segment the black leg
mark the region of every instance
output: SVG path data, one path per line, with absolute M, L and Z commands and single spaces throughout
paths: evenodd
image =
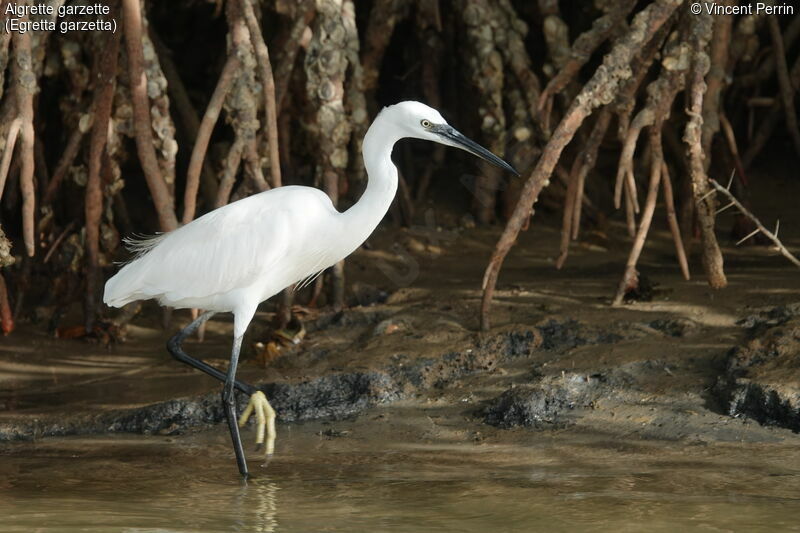
M 222 401 L 227 419 L 238 467 L 241 474 L 246 480 L 248 476 L 248 471 L 237 422 L 236 407 L 234 392 L 236 370 L 243 336 L 240 336 L 234 339 L 230 363 L 222 392 Z
M 206 312 L 172 337 L 167 343 L 167 349 L 174 358 L 197 369 L 222 382 L 226 382 L 226 374 L 219 370 L 198 359 L 192 357 L 185 353 L 182 348 L 183 341 L 195 332 L 200 326 L 214 315 L 214 312 Z M 234 381 L 234 387 L 238 390 L 249 395 L 255 393 L 258 389 L 252 385 L 239 381 Z

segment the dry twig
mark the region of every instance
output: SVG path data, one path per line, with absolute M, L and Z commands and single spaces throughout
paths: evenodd
M 726 196 L 730 201 L 740 212 L 754 223 L 757 229 L 754 232 L 740 240 L 737 244 L 741 243 L 760 232 L 773 242 L 780 253 L 796 266 L 800 268 L 800 260 L 789 251 L 778 238 L 779 224 L 779 220 L 776 224 L 776 228 L 774 233 L 768 230 L 760 221 L 757 217 L 748 210 L 733 196 L 728 187 L 724 187 L 713 179 L 709 179 L 709 183 L 713 186 L 715 190 Z

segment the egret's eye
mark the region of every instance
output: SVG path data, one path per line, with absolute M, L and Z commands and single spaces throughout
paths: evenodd
M 423 119 L 421 122 L 422 127 L 428 129 L 432 127 L 432 123 L 428 120 L 427 119 Z

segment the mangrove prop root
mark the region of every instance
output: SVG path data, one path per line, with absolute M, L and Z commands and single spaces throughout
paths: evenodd
M 296 11 L 294 22 L 286 38 L 276 49 L 280 51 L 275 70 L 275 88 L 277 113 L 281 114 L 288 86 L 294 67 L 301 40 L 302 34 L 311 23 L 316 13 L 314 0 L 304 0 Z
M 16 97 L 19 115 L 21 121 L 19 134 L 21 163 L 20 176 L 20 186 L 23 202 L 22 213 L 23 217 L 23 234 L 26 250 L 29 257 L 34 256 L 36 248 L 34 215 L 35 217 L 34 174 L 35 161 L 34 154 L 34 118 L 33 99 L 37 84 L 36 79 L 32 71 L 31 42 L 30 33 L 21 33 L 14 39 L 15 51 L 14 65 L 16 89 Z
M 187 172 L 186 184 L 184 196 L 184 209 L 182 219 L 183 224 L 190 222 L 194 219 L 196 208 L 196 201 L 202 167 L 213 130 L 221 112 L 224 102 L 237 71 L 240 67 L 240 63 L 235 54 L 229 54 L 227 59 L 198 129 Z
M 502 56 L 498 50 L 492 32 L 483 31 L 487 27 L 498 27 L 495 10 L 487 0 L 467 0 L 462 13 L 463 21 L 469 46 L 465 49 L 470 78 L 483 103 L 478 109 L 482 137 L 489 150 L 503 157 L 505 149 L 505 139 L 506 127 L 502 93 L 504 82 L 504 73 Z M 497 192 L 500 175 L 496 169 L 487 164 L 481 164 L 479 175 L 475 177 L 473 209 L 479 222 L 486 224 L 494 220 Z
M 199 135 L 201 125 L 200 118 L 192 103 L 186 87 L 179 73 L 171 52 L 162 41 L 151 25 L 149 29 L 149 35 L 158 56 L 159 62 L 168 85 L 169 95 L 175 105 L 176 111 L 182 123 L 187 141 L 194 146 Z M 215 197 L 217 184 L 216 179 L 207 160 L 201 160 L 202 166 L 200 173 L 200 179 L 202 186 L 203 197 L 206 205 L 212 205 Z M 193 211 L 198 183 L 193 184 L 195 191 L 191 198 Z M 184 218 L 186 214 L 187 197 L 184 193 Z M 187 190 L 191 181 L 187 175 Z M 202 153 L 205 155 L 205 146 Z M 183 219 L 181 223 L 186 223 Z
M 703 102 L 702 148 L 704 154 L 710 154 L 713 137 L 719 129 L 720 123 L 719 113 L 720 105 L 720 100 L 725 83 L 731 34 L 733 25 L 733 15 L 728 15 L 713 16 L 713 38 L 710 44 L 710 65 L 706 80 L 707 87 Z M 710 162 L 710 157 L 705 160 L 705 167 L 708 171 Z M 725 0 L 727 5 L 733 4 L 733 0 Z
M 9 172 L 13 154 L 22 124 L 22 117 L 16 117 L 11 123 L 8 129 L 2 160 L 0 160 L 0 198 L 2 198 L 5 187 L 5 183 Z
M 652 220 L 656 204 L 657 195 L 661 179 L 663 157 L 661 145 L 661 130 L 657 128 L 650 128 L 651 159 L 650 182 L 644 207 L 637 232 L 626 265 L 625 270 L 613 301 L 613 306 L 622 304 L 625 293 L 637 284 L 637 276 L 636 265 L 641 254 Z
M 691 24 L 692 64 L 689 76 L 689 108 L 687 112 L 689 119 L 685 127 L 684 140 L 687 147 L 695 207 L 701 235 L 703 266 L 710 286 L 714 288 L 723 288 L 728 284 L 723 269 L 723 258 L 714 231 L 715 222 L 714 217 L 715 209 L 714 200 L 708 194 L 708 180 L 706 174 L 701 141 L 703 99 L 705 88 L 704 78 L 709 68 L 709 58 L 705 51 L 706 45 L 711 36 L 711 16 L 702 14 L 691 18 Z
M 774 99 L 772 104 L 749 143 L 749 145 L 742 158 L 742 163 L 745 168 L 749 168 L 755 158 L 767 144 L 774 132 L 775 128 L 780 120 L 782 104 L 780 99 Z M 793 98 L 798 87 L 800 87 L 800 55 L 794 63 L 790 72 L 791 89 Z
M 174 210 L 172 195 L 160 171 L 155 151 L 151 127 L 150 108 L 147 92 L 147 81 L 144 67 L 142 19 L 139 0 L 122 0 L 125 38 L 129 69 L 131 100 L 133 107 L 133 115 L 135 138 L 139 157 L 158 217 L 162 231 L 171 231 L 179 225 Z
M 584 148 L 574 162 L 570 172 L 567 193 L 564 205 L 564 215 L 562 221 L 562 230 L 559 256 L 556 261 L 556 268 L 562 268 L 568 256 L 570 240 L 577 240 L 580 224 L 583 200 L 583 195 L 585 178 L 594 165 L 600 145 L 609 126 L 611 115 L 610 109 L 606 106 L 599 114 Z
M 262 91 L 264 99 L 264 105 L 266 116 L 266 124 L 269 154 L 272 187 L 280 187 L 282 183 L 278 141 L 277 118 L 277 111 L 274 78 L 268 50 L 262 34 L 260 24 L 256 17 L 251 0 L 240 0 L 241 8 L 250 34 L 250 38 L 254 48 L 260 75 L 262 79 Z
M 244 142 L 241 138 L 237 138 L 231 147 L 226 158 L 224 170 L 219 184 L 217 198 L 215 204 L 216 208 L 226 205 L 229 201 L 239 167 L 242 159 L 244 148 Z
M 12 310 L 10 305 L 7 287 L 5 280 L 2 274 L 0 274 L 0 329 L 2 329 L 3 335 L 7 335 L 13 331 L 14 327 L 14 320 Z
M 307 97 L 316 111 L 312 128 L 318 142 L 319 150 L 316 157 L 317 176 L 321 177 L 323 187 L 335 206 L 339 201 L 339 184 L 348 165 L 348 150 L 352 129 L 344 104 L 345 82 L 348 65 L 348 55 L 337 51 L 347 49 L 347 31 L 341 31 L 347 24 L 348 13 L 353 11 L 352 1 L 321 0 L 317 5 L 318 11 L 314 21 L 313 35 L 305 63 Z M 344 274 L 343 263 L 339 262 L 332 270 L 333 296 L 333 307 L 340 309 L 344 307 Z
M 590 58 L 593 52 L 605 41 L 618 25 L 630 12 L 634 8 L 635 2 L 628 0 L 613 2 L 609 12 L 595 20 L 591 28 L 579 36 L 571 47 L 568 60 L 554 77 L 550 80 L 540 96 L 538 104 L 539 113 L 550 106 L 549 100 L 556 94 L 563 90 L 572 79 L 577 75 L 581 68 Z
M 103 208 L 103 195 L 101 183 L 101 173 L 102 157 L 106 143 L 115 87 L 117 60 L 119 44 L 118 33 L 107 35 L 105 48 L 100 52 L 101 57 L 96 63 L 94 107 L 94 120 L 89 140 L 89 169 L 85 192 L 84 210 L 85 210 L 87 277 L 85 307 L 85 324 L 87 332 L 93 330 L 96 316 L 96 296 L 99 283 L 100 227 Z
M 767 19 L 767 23 L 772 39 L 781 98 L 785 115 L 786 124 L 795 148 L 795 152 L 800 154 L 800 130 L 798 126 L 797 113 L 794 104 L 793 94 L 795 90 L 792 85 L 789 74 L 785 54 L 784 44 L 777 17 L 769 16 Z
M 638 50 L 649 41 L 672 14 L 681 2 L 674 0 L 659 0 L 645 8 L 635 16 L 629 32 L 619 40 L 592 77 L 576 97 L 546 146 L 535 168 L 523 187 L 519 201 L 498 242 L 485 272 L 482 285 L 483 293 L 480 315 L 481 330 L 489 330 L 489 310 L 502 263 L 523 225 L 530 216 L 534 204 L 541 190 L 546 186 L 563 150 L 588 115 L 597 107 L 611 102 L 621 81 L 631 76 L 629 65 Z
M 684 245 L 674 205 L 674 197 L 670 174 L 666 162 L 662 161 L 662 173 L 661 180 L 668 222 L 670 230 L 676 250 L 676 256 L 683 276 L 686 281 L 690 280 L 690 273 Z
M 411 0 L 375 0 L 372 4 L 366 29 L 361 59 L 362 66 L 364 73 L 364 90 L 369 93 L 377 89 L 381 64 L 397 23 L 401 21 L 408 15 Z

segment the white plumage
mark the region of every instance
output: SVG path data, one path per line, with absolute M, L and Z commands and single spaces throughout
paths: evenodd
M 254 387 L 235 380 L 236 365 L 243 336 L 259 304 L 294 283 L 304 280 L 333 265 L 357 249 L 373 231 L 388 210 L 397 189 L 397 170 L 391 160 L 392 147 L 400 138 L 413 137 L 462 148 L 516 174 L 512 167 L 449 126 L 436 110 L 417 102 L 403 102 L 383 109 L 369 128 L 363 143 L 363 157 L 369 180 L 366 190 L 358 202 L 344 213 L 338 212 L 327 195 L 313 187 L 287 186 L 260 193 L 217 209 L 170 233 L 132 242 L 131 250 L 138 255 L 105 284 L 104 303 L 117 308 L 135 300 L 156 299 L 163 305 L 179 308 L 198 308 L 213 312 L 232 312 L 234 316 L 234 342 L 228 375 L 185 354 L 181 348 L 181 341 L 212 314 L 207 313 L 182 330 L 167 344 L 173 356 L 225 382 L 223 403 L 230 428 L 240 472 L 246 477 L 247 468 L 235 419 L 234 387 L 251 394 L 251 402 L 259 413 L 259 439 L 263 439 L 264 424 L 269 428 L 268 451 L 274 441 L 274 413 L 262 393 Z M 249 406 L 239 423 L 244 423 L 252 410 Z
M 155 237 L 143 243 L 143 252 L 106 283 L 104 300 L 108 305 L 119 307 L 136 300 L 157 299 L 159 303 L 177 308 L 199 308 L 220 312 L 245 313 L 289 285 L 332 265 L 346 255 L 347 251 L 328 246 L 343 231 L 341 214 L 336 211 L 327 195 L 314 188 L 287 186 L 257 194 L 215 210 L 172 232 Z

